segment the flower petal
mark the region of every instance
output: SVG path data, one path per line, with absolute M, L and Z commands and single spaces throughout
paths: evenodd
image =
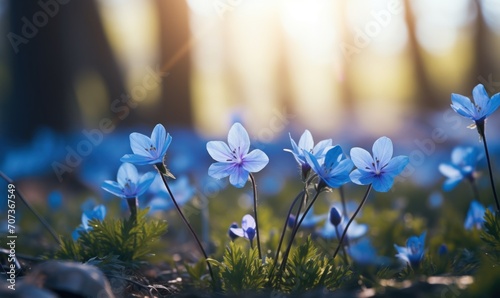
M 312 153 L 304 151 L 304 155 L 307 163 L 313 170 L 316 174 L 323 178 L 323 177 L 325 174 L 325 173 L 322 168 L 317 159 Z
M 261 170 L 268 164 L 269 160 L 268 156 L 262 151 L 258 149 L 255 149 L 245 156 L 242 163 L 242 166 L 246 171 L 254 173 L 254 172 L 258 172 Z
M 244 169 L 243 167 L 235 165 L 230 175 L 229 180 L 232 185 L 238 188 L 242 188 L 246 183 L 249 177 L 249 172 Z
M 439 167 L 439 171 L 445 176 L 449 178 L 458 178 L 462 179 L 462 175 L 460 171 L 461 170 L 459 170 L 453 166 L 448 164 L 440 164 Z
M 361 171 L 363 170 L 356 169 L 351 172 L 349 176 L 352 182 L 359 185 L 367 185 L 372 183 L 374 179 L 374 174 L 371 172 Z
M 247 214 L 243 216 L 242 221 L 242 222 L 241 226 L 243 230 L 248 230 L 246 229 L 251 228 L 255 229 L 256 225 L 256 223 L 254 219 L 251 215 Z
M 383 136 L 376 140 L 373 145 L 372 149 L 373 155 L 373 160 L 375 161 L 379 160 L 379 166 L 382 167 L 388 164 L 391 159 L 393 155 L 393 145 L 391 140 L 387 137 Z
M 409 157 L 405 156 L 399 156 L 392 158 L 387 165 L 383 170 L 383 174 L 387 175 L 387 174 L 392 176 L 393 177 L 400 174 L 402 172 L 409 162 Z
M 373 159 L 369 152 L 364 149 L 357 147 L 355 147 L 350 150 L 350 155 L 351 159 L 356 167 L 364 171 L 375 171 L 373 164 Z
M 159 150 L 158 153 L 159 151 L 158 157 L 160 157 L 162 161 L 172 141 L 172 138 L 170 134 L 167 134 L 166 139 L 163 144 L 162 147 L 158 147 L 157 145 L 157 150 Z M 161 148 L 163 149 L 158 149 Z
M 476 110 L 469 98 L 459 94 L 455 94 L 453 93 L 451 95 L 451 99 L 452 103 L 451 105 L 452 109 L 456 111 L 459 114 L 465 117 L 470 119 L 475 120 L 476 116 Z
M 497 110 L 500 106 L 500 93 L 496 93 L 498 94 L 493 95 L 489 101 L 487 106 L 486 109 L 486 114 L 485 116 L 487 117 Z
M 139 196 L 146 192 L 154 180 L 155 178 L 155 174 L 157 173 L 152 172 L 148 172 L 141 176 L 141 177 L 137 185 L 136 192 L 136 196 Z
M 309 130 L 305 130 L 303 134 L 301 136 L 299 140 L 298 147 L 301 149 L 303 149 L 309 152 L 313 149 L 314 145 L 314 141 L 312 135 Z
M 386 192 L 390 190 L 392 186 L 394 181 L 394 177 L 392 177 L 389 175 L 377 175 L 373 177 L 372 185 L 374 190 L 380 192 Z
M 247 132 L 243 126 L 239 123 L 234 123 L 230 130 L 229 129 L 228 138 L 228 143 L 229 147 L 232 151 L 236 149 L 240 154 L 244 154 L 248 153 L 250 145 L 250 141 L 249 136 Z
M 450 191 L 452 190 L 462 181 L 463 177 L 458 177 L 454 178 L 450 178 L 445 181 L 443 185 L 443 190 L 446 191 Z
M 150 138 L 142 134 L 136 132 L 132 132 L 129 137 L 130 141 L 130 145 L 133 152 L 138 155 L 151 157 L 149 156 L 151 156 L 150 152 L 145 149 L 149 149 L 152 145 L 153 147 L 153 143 Z
M 320 141 L 312 150 L 313 153 L 318 159 L 322 157 L 327 149 L 332 146 L 332 141 L 331 139 L 328 139 Z
M 232 232 L 239 237 L 244 237 L 245 235 L 245 233 L 243 229 L 241 228 L 230 228 L 231 233 Z
M 327 151 L 325 157 L 324 164 L 326 168 L 332 168 L 336 166 L 340 160 L 343 154 L 341 147 L 337 145 L 338 146 L 336 146 L 332 148 Z
M 230 163 L 216 162 L 218 163 L 214 163 L 209 167 L 208 172 L 208 174 L 212 177 L 216 179 L 220 179 L 229 176 L 234 170 L 235 165 L 234 163 Z
M 139 177 L 137 169 L 133 164 L 129 163 L 124 163 L 119 167 L 117 175 L 117 181 L 120 185 L 125 186 L 129 181 L 129 179 L 131 183 L 136 184 L 139 179 Z
M 234 159 L 234 157 L 230 149 L 227 145 L 227 144 L 221 141 L 209 141 L 206 146 L 208 152 L 213 159 L 219 162 L 226 162 L 230 161 Z
M 161 124 L 157 124 L 154 128 L 151 135 L 151 140 L 153 144 L 160 153 L 163 149 L 166 142 L 167 135 L 164 126 Z
M 487 108 L 489 100 L 489 96 L 484 87 L 482 84 L 478 84 L 473 90 L 473 98 L 476 104 L 480 109 L 479 109 L 478 113 L 480 117 L 484 117 L 486 112 L 487 112 L 486 108 Z
M 132 163 L 138 165 L 146 165 L 151 163 L 152 158 L 148 156 L 139 155 L 135 154 L 126 154 L 119 160 L 122 162 Z
M 121 198 L 124 198 L 123 189 L 123 187 L 115 181 L 105 180 L 107 181 L 104 181 L 101 187 L 108 192 L 109 192 L 114 195 Z

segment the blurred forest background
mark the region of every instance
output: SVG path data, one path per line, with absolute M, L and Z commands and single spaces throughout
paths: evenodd
M 449 109 L 451 92 L 469 95 L 476 84 L 483 83 L 490 94 L 500 92 L 500 0 L 447 0 L 439 1 L 355 0 L 351 1 L 259 0 L 44 0 L 36 1 L 0 0 L 0 31 L 4 37 L 0 42 L 0 129 L 2 140 L 12 143 L 29 141 L 43 127 L 59 133 L 68 133 L 88 129 L 102 129 L 104 119 L 111 119 L 112 125 L 105 121 L 104 127 L 125 128 L 140 125 L 151 127 L 159 122 L 169 127 L 188 127 L 205 136 L 223 135 L 234 120 L 243 121 L 253 136 L 267 141 L 285 132 L 285 127 L 294 127 L 298 132 L 306 128 L 320 135 L 407 136 L 411 129 L 436 126 L 434 113 Z

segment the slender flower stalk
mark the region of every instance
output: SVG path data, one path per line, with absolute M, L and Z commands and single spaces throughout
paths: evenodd
M 208 256 L 196 233 L 191 225 L 187 219 L 184 215 L 173 194 L 168 184 L 166 177 L 168 172 L 166 168 L 163 163 L 157 163 L 155 166 L 160 174 L 161 178 L 179 214 L 191 233 L 204 257 L 206 261 L 212 281 L 216 282 L 215 281 L 213 272 L 210 264 L 208 260 Z
M 281 250 L 282 242 L 283 242 L 287 227 L 289 218 L 295 205 L 298 201 L 300 198 L 304 197 L 304 196 L 306 192 L 307 191 L 303 190 L 296 196 L 291 205 L 288 211 L 285 222 L 283 227 L 278 246 L 276 252 L 274 260 L 275 260 L 271 269 L 269 272 L 269 276 L 267 277 L 270 277 L 274 271 L 276 265 L 278 260 L 279 255 Z
M 351 218 L 349 220 L 340 238 L 339 243 L 333 255 L 333 259 L 335 258 L 339 251 L 345 238 L 349 227 L 354 220 L 356 216 L 359 212 L 366 201 L 369 195 L 372 188 L 372 184 L 371 183 L 368 187 L 366 192 L 361 202 Z
M 486 119 L 500 107 L 500 93 L 495 94 L 490 98 L 486 90 L 482 84 L 478 84 L 473 90 L 473 96 L 474 102 L 467 97 L 459 94 L 451 93 L 451 99 L 452 103 L 451 105 L 452 109 L 460 115 L 475 122 L 469 128 L 476 128 L 484 145 L 488 166 L 490 181 L 496 205 L 497 212 L 500 212 L 500 205 L 495 188 L 491 165 L 485 133 L 485 125 Z
M 337 238 L 337 239 L 341 239 L 340 238 L 339 226 L 342 220 L 342 217 L 338 211 L 335 207 L 333 207 L 330 209 L 329 216 L 329 222 L 334 225 Z M 348 262 L 347 254 L 345 248 L 346 247 L 342 247 L 344 261 L 346 265 L 350 264 Z
M 500 205 L 496 191 L 493 176 L 491 164 L 488 148 L 486 139 L 484 131 L 484 123 L 482 126 L 481 132 L 478 125 L 478 130 L 480 134 L 483 141 L 486 156 L 488 167 L 490 181 L 495 201 L 496 205 L 497 212 L 500 213 Z
M 300 218 L 296 223 L 293 230 L 286 250 L 283 256 L 283 260 L 280 267 L 279 271 L 279 275 L 283 274 L 284 270 L 286 267 L 287 262 L 293 241 L 301 225 L 307 214 L 310 210 L 321 192 L 322 192 L 323 188 L 316 190 L 316 194 L 315 195 L 309 204 L 304 213 Z
M 258 250 L 259 258 L 262 259 L 261 247 L 260 242 L 260 236 L 258 223 L 257 202 L 258 202 L 257 195 L 257 191 L 255 179 L 252 173 L 249 174 L 249 175 L 252 185 L 253 193 L 254 215 L 256 226 L 255 225 L 256 238 L 257 246 Z
M 35 216 L 42 224 L 60 246 L 61 242 L 59 238 L 56 233 L 45 219 L 39 215 L 33 207 L 27 202 L 22 193 L 21 193 L 17 187 L 15 189 L 17 195 L 25 205 Z M 1 171 L 0 170 L 0 175 L 7 183 L 15 185 L 14 181 Z

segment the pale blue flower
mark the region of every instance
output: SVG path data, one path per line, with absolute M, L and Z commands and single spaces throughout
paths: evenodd
M 357 241 L 354 241 L 348 246 L 347 251 L 351 258 L 357 263 L 363 265 L 385 265 L 389 260 L 385 257 L 379 256 L 376 251 L 371 242 L 368 238 L 365 237 Z
M 322 214 L 318 215 L 314 213 L 314 205 L 313 205 L 308 212 L 305 217 L 301 224 L 301 227 L 308 228 L 313 228 L 320 222 L 326 219 L 329 216 L 326 214 Z M 296 220 L 295 216 L 294 214 L 290 214 L 287 224 L 289 228 L 293 228 L 295 226 Z M 301 213 L 299 216 L 299 220 L 301 219 L 304 214 L 305 213 Z
M 285 149 L 283 150 L 292 153 L 298 164 L 302 167 L 306 166 L 311 166 L 307 161 L 305 155 L 307 153 L 311 153 L 315 158 L 321 162 L 325 156 L 325 150 L 332 146 L 332 140 L 328 139 L 320 141 L 317 145 L 314 145 L 314 141 L 312 135 L 309 130 L 305 130 L 301 136 L 299 140 L 298 144 L 293 140 L 290 133 L 290 138 L 292 149 Z
M 476 229 L 481 230 L 485 221 L 484 216 L 486 209 L 481 203 L 476 200 L 472 200 L 470 204 L 470 206 L 466 216 L 466 219 L 464 223 L 464 228 L 467 230 L 471 230 L 475 228 Z
M 337 188 L 350 181 L 349 174 L 353 167 L 353 163 L 350 159 L 345 159 L 341 147 L 337 145 L 327 151 L 323 162 L 321 162 L 312 154 L 308 152 L 305 153 L 305 157 L 308 163 L 320 179 L 320 183 L 328 186 L 332 188 Z
M 162 163 L 167 150 L 173 138 L 167 132 L 162 124 L 157 124 L 152 132 L 151 137 L 135 132 L 130 134 L 130 145 L 134 154 L 125 154 L 120 160 L 123 162 L 128 162 L 140 165 L 155 164 Z
M 107 191 L 121 198 L 125 199 L 134 198 L 139 196 L 143 194 L 149 187 L 153 181 L 155 177 L 155 173 L 149 172 L 141 176 L 139 176 L 138 172 L 135 166 L 129 163 L 123 163 L 120 167 L 118 171 L 117 177 L 117 181 L 113 181 L 107 180 L 103 182 L 102 188 Z
M 153 196 L 151 200 L 146 204 L 150 208 L 149 212 L 152 213 L 158 211 L 167 211 L 171 209 L 175 208 L 174 204 L 164 184 L 160 174 L 156 174 L 155 178 L 149 189 Z M 178 205 L 182 206 L 189 202 L 194 196 L 196 191 L 194 187 L 191 185 L 187 176 L 181 176 L 177 179 L 172 181 L 169 185 Z
M 81 233 L 90 231 L 93 228 L 89 225 L 89 221 L 95 219 L 101 221 L 103 221 L 106 215 L 106 207 L 103 205 L 99 205 L 92 208 L 94 209 L 88 210 L 83 212 L 81 218 L 82 224 L 75 229 L 72 234 L 72 236 L 75 241 L 79 238 Z
M 439 165 L 439 171 L 448 178 L 443 185 L 443 190 L 448 191 L 452 190 L 454 188 L 464 179 L 474 180 L 474 176 L 476 167 L 478 162 L 482 157 L 479 153 L 478 149 L 474 147 L 464 147 L 460 146 L 454 148 L 451 155 L 451 163 L 443 163 Z
M 247 214 L 245 215 L 244 215 L 242 219 L 241 228 L 235 228 L 231 227 L 230 230 L 233 234 L 239 237 L 243 237 L 248 239 L 252 241 L 256 234 L 256 223 L 254 219 L 251 215 Z
M 393 154 L 393 145 L 391 140 L 384 136 L 375 141 L 372 148 L 373 158 L 369 152 L 361 148 L 357 147 L 351 149 L 351 158 L 357 169 L 351 172 L 350 177 L 353 182 L 360 185 L 372 184 L 374 190 L 381 192 L 387 192 L 392 187 L 395 177 L 402 172 L 409 162 L 409 158 L 406 156 L 399 156 L 392 158 Z
M 268 163 L 269 159 L 265 153 L 257 148 L 249 153 L 250 143 L 249 135 L 243 126 L 239 123 L 235 123 L 228 132 L 228 144 L 221 141 L 211 141 L 207 143 L 207 150 L 211 157 L 217 161 L 209 167 L 208 173 L 212 178 L 220 179 L 229 176 L 230 183 L 235 187 L 242 188 L 245 184 L 249 177 L 249 173 L 258 172 L 264 168 Z
M 500 93 L 495 94 L 490 98 L 483 85 L 479 83 L 473 90 L 473 95 L 474 103 L 467 97 L 457 94 L 452 93 L 451 98 L 452 103 L 451 105 L 452 109 L 462 116 L 468 118 L 472 120 L 477 124 L 484 124 L 484 120 L 497 110 L 500 105 Z
M 366 234 L 368 230 L 368 226 L 365 224 L 360 224 L 353 220 L 350 225 L 347 231 L 346 235 L 349 240 L 356 239 L 361 237 Z M 331 213 L 328 211 L 328 220 L 326 220 L 324 225 L 319 232 L 321 236 L 325 239 L 338 239 L 337 235 L 336 228 L 332 223 L 331 217 Z M 337 228 L 340 236 L 342 235 L 349 220 L 349 218 L 347 218 L 341 214 L 341 221 Z M 337 210 L 339 213 L 341 211 Z
M 425 242 L 426 232 L 423 232 L 419 237 L 415 236 L 410 237 L 407 241 L 405 247 L 394 245 L 398 253 L 396 256 L 405 262 L 409 264 L 414 268 L 418 268 L 419 265 L 424 255 L 425 249 Z

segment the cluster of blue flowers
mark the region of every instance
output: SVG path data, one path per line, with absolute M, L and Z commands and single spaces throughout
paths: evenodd
M 283 239 L 288 227 L 291 236 L 282 257 L 282 268 L 286 262 L 295 236 L 300 227 L 314 230 L 319 223 L 324 222 L 318 234 L 325 239 L 337 239 L 338 245 L 333 257 L 341 250 L 347 263 L 347 256 L 358 263 L 384 263 L 385 259 L 376 255 L 376 251 L 367 237 L 368 225 L 357 223 L 355 219 L 359 214 L 371 191 L 388 192 L 393 186 L 396 177 L 401 174 L 409 162 L 409 158 L 403 155 L 395 156 L 392 140 L 384 135 L 374 142 L 370 152 L 360 147 L 351 148 L 347 156 L 339 144 L 335 146 L 331 138 L 315 143 L 311 131 L 305 130 L 297 143 L 289 133 L 291 148 L 283 150 L 292 154 L 299 168 L 303 188 L 291 205 L 285 221 L 275 259 L 278 264 Z M 122 155 L 115 182 L 108 179 L 101 184 L 102 189 L 127 202 L 132 219 L 139 208 L 149 207 L 151 211 L 176 209 L 192 234 L 205 258 L 208 256 L 181 208 L 194 196 L 196 191 L 189 183 L 189 179 L 183 173 L 177 180 L 165 165 L 165 156 L 173 139 L 162 124 L 156 124 L 150 136 L 134 132 L 129 135 L 130 147 L 133 153 Z M 469 182 L 474 193 L 463 227 L 468 230 L 481 229 L 484 223 L 484 215 L 487 209 L 479 197 L 478 183 L 480 163 L 486 158 L 496 211 L 500 209 L 494 183 L 485 130 L 486 119 L 500 107 L 500 92 L 490 98 L 481 83 L 473 90 L 473 101 L 463 95 L 451 94 L 451 108 L 460 115 L 473 121 L 471 128 L 477 128 L 485 153 L 473 146 L 457 146 L 451 153 L 451 162 L 439 164 L 438 170 L 446 177 L 443 187 L 443 191 L 452 191 L 462 181 Z M 254 174 L 266 168 L 270 159 L 262 149 L 251 149 L 250 137 L 244 126 L 236 121 L 228 131 L 227 142 L 219 141 L 206 142 L 206 151 L 215 162 L 208 167 L 208 175 L 217 180 L 229 177 L 228 182 L 236 188 L 243 188 L 250 180 L 253 191 L 253 214 L 244 215 L 240 226 L 234 221 L 230 226 L 227 233 L 231 239 L 246 238 L 253 247 L 255 239 L 261 257 L 259 230 L 257 189 Z M 425 254 L 426 231 L 419 236 L 411 236 L 403 247 L 394 244 L 398 258 L 413 268 L 418 268 Z M 81 225 L 72 233 L 75 240 L 83 233 L 90 231 L 89 221 L 93 219 L 104 220 L 107 211 L 103 204 L 84 210 Z M 334 203 L 326 214 L 314 214 L 314 203 L 321 193 L 339 189 L 341 202 Z M 348 183 L 368 187 L 360 203 L 345 200 L 342 187 Z M 136 166 L 153 165 L 156 171 L 139 172 Z M 150 201 L 138 201 L 139 197 L 148 194 Z M 176 169 L 182 172 L 182 165 Z M 187 161 L 186 167 L 193 166 Z M 210 263 L 206 262 L 211 272 Z

